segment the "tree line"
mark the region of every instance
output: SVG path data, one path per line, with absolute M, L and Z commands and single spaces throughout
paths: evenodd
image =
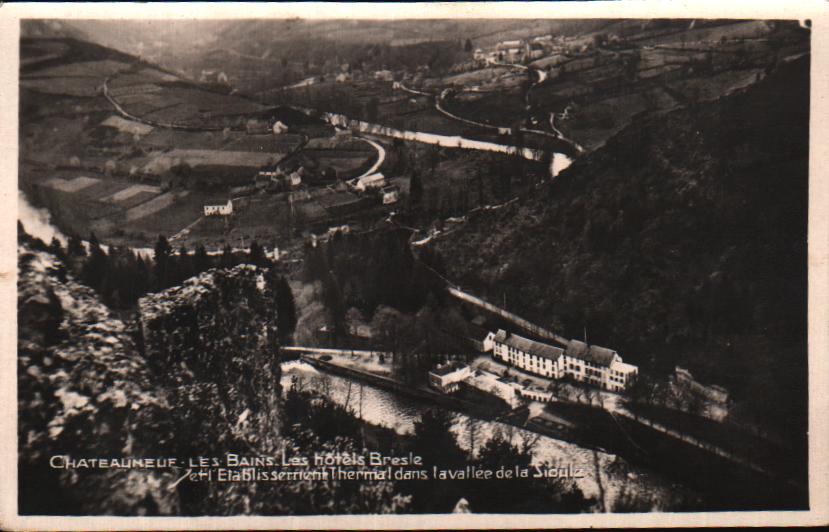
M 153 255 L 150 259 L 127 247 L 117 246 L 103 246 L 93 231 L 85 244 L 77 235 L 70 235 L 65 247 L 55 236 L 48 245 L 28 235 L 19 223 L 18 230 L 21 239 L 27 241 L 35 247 L 53 253 L 80 282 L 95 290 L 108 307 L 117 310 L 129 310 L 134 308 L 140 298 L 149 293 L 158 292 L 181 284 L 186 280 L 214 268 L 226 269 L 242 264 L 252 264 L 266 269 L 266 281 L 273 290 L 278 316 L 280 334 L 283 340 L 293 333 L 296 322 L 296 310 L 293 295 L 287 280 L 279 274 L 262 246 L 254 241 L 246 252 L 236 252 L 227 244 L 219 255 L 210 255 L 202 244 L 191 251 L 184 245 L 175 250 L 164 236 L 160 235 L 155 243 Z
M 328 377 L 324 375 L 307 381 L 295 376 L 287 392 L 284 409 L 286 436 L 301 441 L 310 433 L 323 442 L 346 438 L 373 450 L 400 455 L 410 452 L 423 458 L 422 469 L 428 470 L 430 478 L 423 480 L 394 480 L 394 491 L 408 498 L 407 513 L 449 513 L 459 507 L 478 513 L 575 513 L 591 511 L 598 503 L 595 499 L 586 497 L 574 483 L 563 479 L 517 478 L 483 481 L 471 479 L 461 480 L 444 480 L 431 478 L 432 466 L 447 470 L 462 470 L 469 466 L 495 471 L 499 470 L 532 469 L 533 453 L 540 437 L 519 432 L 511 426 L 498 427 L 490 437 L 485 437 L 479 421 L 471 418 L 461 424 L 461 432 L 453 431 L 459 423 L 450 412 L 440 409 L 427 410 L 415 421 L 413 434 L 404 436 L 362 421 L 359 416 L 359 406 L 337 404 L 330 398 L 333 385 Z M 358 398 L 361 391 L 348 389 L 348 393 Z M 467 444 L 462 448 L 460 440 Z

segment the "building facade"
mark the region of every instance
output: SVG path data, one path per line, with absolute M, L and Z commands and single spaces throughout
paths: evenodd
M 519 369 L 544 377 L 554 379 L 569 377 L 578 382 L 584 382 L 611 391 L 623 391 L 633 384 L 639 369 L 636 366 L 624 363 L 618 353 L 610 349 L 597 346 L 591 346 L 577 340 L 571 340 L 564 349 L 512 334 L 501 329 L 496 332 L 490 332 L 484 341 L 484 352 L 492 351 L 493 357 Z
M 204 205 L 204 216 L 227 216 L 233 214 L 233 204 L 231 199 L 228 199 L 225 204 L 208 204 Z
M 457 392 L 460 388 L 460 382 L 470 377 L 472 374 L 471 368 L 466 364 L 449 363 L 438 367 L 429 372 L 428 377 L 430 386 L 444 393 L 452 393 Z

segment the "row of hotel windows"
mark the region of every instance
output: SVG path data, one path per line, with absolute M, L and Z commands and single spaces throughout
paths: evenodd
M 551 359 L 524 352 L 508 346 L 504 346 L 510 358 L 516 358 L 520 356 L 525 358 L 529 358 L 531 363 L 537 363 L 542 364 L 544 360 L 551 364 Z M 596 368 L 598 369 L 593 371 L 605 371 L 604 367 L 587 361 L 582 361 L 570 358 L 565 356 L 566 369 L 571 370 L 580 370 L 580 364 L 584 364 L 588 368 Z M 622 376 L 622 373 L 608 368 L 611 374 L 611 375 Z M 498 346 L 496 346 L 497 351 Z
M 507 351 L 508 357 L 511 363 L 515 364 L 519 362 L 519 358 L 524 359 L 529 358 L 529 364 L 533 366 L 537 365 L 540 366 L 546 365 L 548 366 L 553 362 L 549 359 L 522 352 L 511 347 L 507 347 Z M 605 371 L 609 371 L 608 379 L 614 383 L 624 384 L 625 380 L 622 373 L 614 370 L 592 369 L 601 367 L 585 361 L 587 378 L 600 379 Z M 565 365 L 565 371 L 578 372 L 582 371 L 577 363 L 568 360 Z

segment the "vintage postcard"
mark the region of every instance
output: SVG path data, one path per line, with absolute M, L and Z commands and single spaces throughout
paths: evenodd
M 530 3 L 83 5 L 2 5 L 3 284 L 3 449 L 2 526 L 9 529 L 519 528 L 712 525 L 815 524 L 826 523 L 826 274 L 825 153 L 827 4 L 819 1 L 789 5 L 690 3 L 672 9 L 660 2 Z

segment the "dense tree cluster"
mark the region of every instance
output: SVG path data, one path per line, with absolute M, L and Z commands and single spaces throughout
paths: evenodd
M 447 481 L 435 480 L 412 482 L 403 484 L 403 491 L 412 494 L 412 509 L 419 512 L 432 513 L 451 512 L 460 499 L 465 499 L 473 512 L 500 513 L 576 513 L 589 511 L 596 503 L 591 499 L 587 499 L 575 485 L 561 480 L 534 478 L 514 478 L 485 481 L 472 479 Z M 524 439 L 511 433 L 498 430 L 482 444 L 474 455 L 462 449 L 452 431 L 456 421 L 451 413 L 441 410 L 431 410 L 424 413 L 416 423 L 411 443 L 413 452 L 423 457 L 425 465 L 445 469 L 463 470 L 467 465 L 493 471 L 503 468 L 509 470 L 531 468 L 534 447 L 538 439 Z M 469 420 L 473 424 L 478 422 Z
M 806 413 L 806 335 L 808 172 L 808 61 L 790 63 L 746 92 L 655 118 L 641 119 L 561 174 L 555 181 L 525 201 L 472 219 L 460 230 L 435 244 L 455 259 L 447 265 L 452 279 L 495 301 L 509 295 L 508 308 L 543 325 L 553 324 L 565 336 L 581 338 L 586 329 L 590 342 L 615 348 L 629 361 L 662 380 L 678 365 L 689 368 L 701 382 L 724 385 L 738 404 L 731 414 L 805 441 Z
M 336 234 L 326 242 L 307 246 L 305 272 L 307 279 L 321 281 L 327 305 L 335 326 L 342 327 L 346 308 L 355 307 L 366 315 L 372 315 L 379 305 L 387 305 L 403 311 L 416 311 L 428 303 L 440 303 L 444 298 L 443 282 L 427 267 L 413 257 L 408 245 L 409 231 L 403 229 L 377 230 L 367 234 Z M 439 263 L 440 258 L 434 258 L 435 265 Z
M 129 248 L 114 246 L 105 247 L 100 244 L 95 234 L 91 233 L 86 243 L 74 235 L 69 237 L 66 248 L 55 237 L 47 247 L 41 243 L 34 245 L 51 252 L 62 260 L 69 269 L 77 274 L 79 280 L 99 293 L 104 303 L 111 308 L 125 310 L 134 308 L 139 298 L 147 294 L 178 286 L 188 279 L 213 268 L 231 268 L 239 264 L 250 264 L 268 268 L 267 279 L 276 305 L 280 310 L 279 325 L 283 341 L 290 337 L 296 324 L 296 311 L 291 291 L 285 278 L 279 275 L 261 245 L 254 241 L 246 252 L 235 252 L 227 245 L 219 255 L 210 255 L 203 245 L 198 245 L 192 252 L 183 244 L 176 251 L 162 235 L 158 238 L 151 258 L 138 254 Z M 19 229 L 19 233 L 28 242 L 40 242 Z
M 244 265 L 228 270 L 218 269 L 142 300 L 139 319 L 134 328 L 112 316 L 93 290 L 72 280 L 43 242 L 21 237 L 18 336 L 20 435 L 20 509 L 23 514 L 96 515 L 195 515 L 396 513 L 406 508 L 409 499 L 397 492 L 392 482 L 299 481 L 295 482 L 193 482 L 171 469 L 57 469 L 48 466 L 50 456 L 68 454 L 74 457 L 223 457 L 227 453 L 274 457 L 297 448 L 335 454 L 362 451 L 351 436 L 359 424 L 336 407 L 317 407 L 305 428 L 294 430 L 297 409 L 281 400 L 280 363 L 273 291 L 285 286 L 278 276 L 260 289 L 262 269 Z

